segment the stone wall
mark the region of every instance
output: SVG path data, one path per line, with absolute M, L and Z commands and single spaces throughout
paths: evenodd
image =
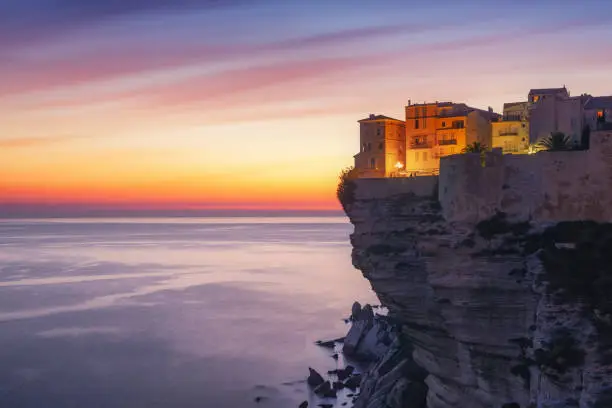
M 355 194 L 355 198 L 361 200 L 368 200 L 385 198 L 403 194 L 412 194 L 422 197 L 430 197 L 436 192 L 438 179 L 437 175 L 409 178 L 404 177 L 396 178 L 374 179 L 360 179 L 356 180 L 357 188 Z
M 591 136 L 591 149 L 586 151 L 540 152 L 534 155 L 502 155 L 498 152 L 486 153 L 484 165 L 479 154 L 454 155 L 442 159 L 439 188 L 439 197 L 446 221 L 474 223 L 489 218 L 499 211 L 516 220 L 551 221 L 588 219 L 598 221 L 612 221 L 612 191 L 610 187 L 612 180 L 612 132 L 593 132 Z

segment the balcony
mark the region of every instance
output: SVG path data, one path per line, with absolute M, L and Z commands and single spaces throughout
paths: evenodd
M 448 139 L 444 140 L 439 140 L 438 143 L 440 145 L 457 145 L 457 139 Z
M 502 130 L 504 131 L 499 131 L 499 136 L 517 136 L 519 135 L 519 131 L 517 130 Z
M 410 147 L 413 149 L 425 149 L 432 148 L 433 146 L 433 144 L 431 142 L 427 141 L 413 141 L 410 143 Z

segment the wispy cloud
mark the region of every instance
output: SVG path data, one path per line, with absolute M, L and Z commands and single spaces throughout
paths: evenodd
M 34 147 L 44 145 L 58 144 L 66 142 L 84 138 L 84 136 L 68 135 L 57 135 L 59 136 L 37 137 L 22 137 L 4 138 L 0 138 L 0 149 L 13 149 Z

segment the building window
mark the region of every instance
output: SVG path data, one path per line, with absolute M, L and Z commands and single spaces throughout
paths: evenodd
M 423 161 L 427 161 L 428 159 L 428 157 L 427 152 L 423 152 Z
M 367 147 L 366 143 L 363 143 L 362 146 L 362 150 L 360 151 L 365 152 Z
M 536 103 L 537 102 L 539 101 L 540 97 L 541 96 L 535 95 L 533 96 L 532 97 L 532 102 Z
M 371 158 L 370 163 L 370 167 L 371 169 L 375 169 L 376 167 L 376 162 L 375 158 Z
M 379 128 L 377 128 L 377 136 L 380 136 L 381 134 L 381 129 Z
M 444 120 L 442 123 L 442 128 L 445 128 L 446 127 L 446 123 Z
M 603 121 L 604 119 L 604 111 L 602 110 L 598 110 L 597 113 L 597 120 L 599 121 Z
M 451 155 L 455 153 L 455 148 L 453 147 L 450 148 L 450 153 Z
M 415 119 L 414 125 L 414 129 L 419 129 L 419 119 Z
M 367 150 L 370 151 L 371 151 L 371 143 L 368 142 L 367 145 Z
M 379 150 L 383 150 L 384 145 L 381 141 L 379 144 Z
M 452 122 L 452 127 L 456 129 L 460 129 L 464 128 L 464 121 L 462 120 L 457 120 Z
M 415 162 L 418 162 L 419 160 L 419 152 L 415 152 Z

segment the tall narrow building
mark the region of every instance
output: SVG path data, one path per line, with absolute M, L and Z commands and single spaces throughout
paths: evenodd
M 359 178 L 371 178 L 392 177 L 397 175 L 404 170 L 406 161 L 405 148 L 405 126 L 403 121 L 382 115 L 375 115 L 371 114 L 368 118 L 357 121 L 360 126 L 360 152 L 354 156 L 355 166 Z

